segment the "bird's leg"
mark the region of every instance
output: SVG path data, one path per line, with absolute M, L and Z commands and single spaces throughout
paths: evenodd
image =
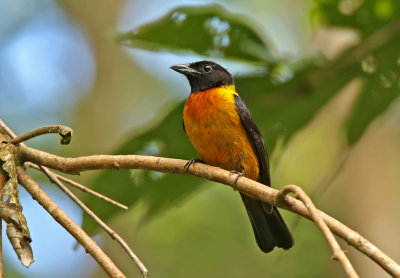
M 195 158 L 190 160 L 185 164 L 184 168 L 187 172 L 188 171 L 190 166 L 195 164 L 196 163 L 204 163 L 204 164 L 206 163 L 202 160 L 198 158 Z
M 238 180 L 240 178 L 238 177 L 245 176 L 245 171 L 242 167 L 240 171 L 234 170 L 232 170 L 231 169 L 230 174 L 237 174 L 237 176 L 234 182 L 235 185 Z

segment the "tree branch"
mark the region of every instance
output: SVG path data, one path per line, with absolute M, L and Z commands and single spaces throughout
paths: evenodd
M 327 240 L 332 249 L 333 253 L 332 258 L 340 261 L 348 277 L 353 278 L 359 278 L 352 265 L 342 249 L 341 248 L 330 230 L 324 221 L 321 215 L 316 208 L 311 200 L 301 188 L 295 185 L 288 185 L 281 189 L 281 198 L 285 198 L 288 193 L 294 193 L 296 197 L 302 201 L 308 210 L 313 220 L 319 228 Z
M 101 169 L 142 169 L 174 173 L 189 174 L 204 178 L 231 186 L 241 192 L 251 197 L 294 212 L 309 219 L 313 220 L 311 213 L 303 203 L 289 196 L 283 196 L 280 192 L 276 190 L 254 181 L 243 177 L 237 181 L 229 172 L 218 168 L 198 163 L 188 170 L 184 170 L 184 166 L 187 161 L 182 160 L 157 157 L 130 155 L 120 156 L 104 155 L 100 155 L 72 158 L 65 158 L 27 147 L 23 144 L 19 144 L 15 149 L 15 153 L 21 163 L 27 161 L 52 168 L 67 173 L 74 174 L 78 174 L 82 171 Z M 372 259 L 391 275 L 394 277 L 400 277 L 400 266 L 375 246 L 357 233 L 335 219 L 320 211 L 316 210 L 331 231 Z M 9 134 L 13 132 L 0 120 L 0 127 Z
M 60 180 L 65 182 L 79 189 L 84 192 L 85 192 L 105 201 L 122 209 L 127 210 L 128 210 L 128 207 L 95 191 L 94 191 L 86 186 L 83 185 L 56 173 L 51 173 Z M 24 167 L 30 167 L 39 171 L 41 171 L 41 169 L 38 165 L 28 162 L 24 164 Z
M 229 172 L 216 167 L 209 166 L 198 162 L 187 171 L 184 170 L 185 160 L 158 157 L 135 155 L 97 155 L 72 158 L 65 158 L 24 146 L 18 146 L 16 152 L 22 161 L 28 161 L 67 173 L 78 174 L 83 171 L 102 169 L 143 169 L 164 172 L 186 174 L 197 176 L 228 185 L 249 196 L 291 211 L 310 219 L 313 219 L 303 203 L 289 196 L 282 199 L 278 190 L 271 188 L 252 180 L 242 177 L 235 183 L 235 177 Z M 325 222 L 333 233 L 345 240 L 350 245 L 351 245 L 372 259 L 393 277 L 400 277 L 400 266 L 392 259 L 363 237 L 340 222 L 319 210 L 318 211 Z
M 25 175 L 25 180 L 21 175 L 18 177 L 21 184 L 25 184 L 27 186 L 31 186 L 33 190 L 39 191 L 38 196 L 41 196 L 42 202 L 38 199 L 25 187 L 27 191 L 31 193 L 31 196 L 39 202 L 53 217 L 59 223 L 79 242 L 85 247 L 86 252 L 89 252 L 92 256 L 107 273 L 112 277 L 125 277 L 123 273 L 117 268 L 111 260 L 85 232 L 57 206 L 28 174 L 19 166 L 16 171 L 21 170 Z M 12 140 L 4 139 L 1 132 L 0 135 L 1 139 L 0 142 L 9 143 L 21 146 L 26 146 L 23 141 L 42 134 L 54 132 L 58 133 L 61 139 L 61 144 L 68 144 L 72 135 L 72 130 L 68 127 L 55 125 L 36 129 L 18 137 L 0 118 L 0 131 L 3 131 L 7 135 L 12 138 Z M 62 179 L 66 182 L 102 199 L 125 209 L 127 209 L 127 207 L 81 185 L 69 179 L 54 173 L 43 166 L 30 163 L 25 163 L 29 166 L 41 170 L 59 182 L 64 190 L 65 193 L 70 193 L 69 196 L 77 199 L 75 195 L 66 188 L 62 183 L 58 181 L 58 178 Z M 54 215 L 51 213 L 53 210 L 53 205 L 59 210 L 58 214 Z M 141 269 L 143 275 L 148 275 L 147 270 L 143 265 L 144 273 Z M 89 241 L 85 241 L 85 237 L 89 238 Z M 9 221 L 16 221 L 13 219 L 9 219 Z M 84 246 L 89 246 L 93 248 L 87 248 Z M 2 219 L 7 219 L 3 215 Z M 70 232 L 71 228 L 75 232 Z M 81 242 L 79 237 L 81 237 L 83 242 Z M 129 251 L 133 252 L 128 247 Z M 132 257 L 129 252 L 127 253 Z
M 111 277 L 125 278 L 126 277 L 103 251 L 92 238 L 87 235 L 85 231 L 68 216 L 39 186 L 34 179 L 29 176 L 21 166 L 17 167 L 18 179 L 20 183 L 41 206 L 47 210 L 50 215 L 72 235 L 99 264 Z
M 51 181 L 55 184 L 69 197 L 87 214 L 97 223 L 115 240 L 120 244 L 136 264 L 144 277 L 146 278 L 149 274 L 147 269 L 142 262 L 129 246 L 122 238 L 120 235 L 113 230 L 105 223 L 91 210 L 79 199 L 66 187 L 59 181 L 57 176 L 46 168 L 47 167 L 40 166 L 41 170 L 48 176 Z
M 44 134 L 53 133 L 58 133 L 60 137 L 61 144 L 69 144 L 73 133 L 72 129 L 66 126 L 60 125 L 48 125 L 50 126 L 45 126 L 35 129 L 24 134 L 20 136 L 14 138 L 9 141 L 9 143 L 16 144 L 18 144 L 25 141 L 30 139 Z

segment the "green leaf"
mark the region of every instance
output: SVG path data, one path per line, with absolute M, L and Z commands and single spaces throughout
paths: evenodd
M 374 63 L 372 71 L 364 66 L 364 89 L 360 94 L 347 124 L 348 138 L 351 144 L 355 143 L 361 136 L 365 130 L 374 119 L 386 110 L 393 101 L 400 96 L 400 39 L 396 38 L 384 45 L 375 52 L 364 59 L 364 63 Z
M 96 179 L 93 185 L 93 189 L 106 195 L 130 207 L 143 200 L 145 209 L 144 214 L 145 218 L 151 217 L 176 204 L 198 188 L 203 180 L 186 175 L 166 174 L 151 171 L 137 170 L 128 170 L 114 171 L 108 170 L 101 173 Z M 151 155 L 186 159 L 190 159 L 196 156 L 195 152 L 183 129 L 182 115 L 183 111 L 183 104 L 176 107 L 162 122 L 149 132 L 139 136 L 135 136 L 126 142 L 115 154 L 134 154 Z M 102 202 L 96 198 L 87 195 L 85 202 L 99 217 L 105 221 L 122 212 L 120 209 L 108 204 Z M 95 232 L 98 226 L 93 220 L 84 214 L 83 227 L 90 233 Z
M 337 93 L 361 71 L 358 65 L 352 64 L 341 71 L 340 74 L 330 74 L 332 64 L 322 66 L 311 65 L 297 73 L 293 79 L 283 84 L 276 84 L 270 74 L 264 76 L 246 77 L 242 77 L 236 78 L 237 89 L 251 111 L 256 121 L 260 128 L 266 143 L 268 149 L 272 150 L 279 138 L 287 140 L 297 131 L 306 125 L 333 96 Z
M 370 35 L 395 19 L 400 19 L 400 13 L 398 13 L 400 7 L 400 2 L 397 0 L 338 0 L 316 0 L 315 12 L 325 21 L 325 24 L 344 27 L 353 28 L 365 35 Z
M 116 37 L 117 40 L 135 48 L 142 48 L 157 51 L 164 50 L 177 51 L 192 51 L 198 54 L 216 57 L 223 57 L 233 59 L 243 59 L 253 61 L 265 61 L 271 58 L 265 37 L 261 36 L 256 27 L 251 25 L 249 20 L 245 20 L 242 15 L 233 14 L 226 11 L 216 4 L 211 6 L 193 7 L 182 7 L 175 9 L 160 19 L 131 32 L 118 34 Z
M 272 149 L 279 138 L 288 139 L 298 130 L 307 124 L 325 104 L 343 88 L 351 80 L 358 77 L 363 77 L 364 85 L 351 111 L 346 124 L 347 137 L 349 144 L 354 144 L 362 135 L 371 122 L 386 110 L 393 101 L 400 96 L 400 40 L 396 35 L 396 31 L 400 29 L 400 21 L 388 27 L 384 33 L 388 36 L 387 41 L 383 41 L 381 45 L 362 59 L 352 59 L 363 49 L 370 45 L 364 44 L 348 51 L 339 57 L 336 61 L 319 66 L 310 64 L 305 68 L 294 74 L 294 78 L 283 84 L 276 84 L 272 73 L 270 72 L 263 76 L 255 76 L 236 78 L 237 88 L 250 109 L 262 131 L 268 148 Z M 365 66 L 366 61 L 373 59 L 368 63 L 375 63 L 371 67 Z

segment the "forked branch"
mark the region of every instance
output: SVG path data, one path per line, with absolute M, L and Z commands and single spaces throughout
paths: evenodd
M 333 253 L 332 258 L 339 261 L 342 265 L 348 277 L 353 278 L 357 278 L 359 277 L 346 255 L 339 245 L 331 231 L 328 227 L 321 215 L 316 208 L 311 200 L 303 190 L 299 187 L 295 185 L 288 185 L 280 190 L 281 196 L 279 196 L 283 199 L 290 193 L 294 193 L 296 198 L 300 199 L 308 210 L 311 217 L 327 240 L 332 249 Z
M 331 233 L 332 232 L 372 259 L 393 277 L 400 277 L 400 266 L 392 259 L 363 237 L 340 222 L 314 207 L 310 199 L 297 187 L 290 185 L 281 192 L 252 180 L 242 177 L 236 181 L 236 177 L 232 175 L 227 171 L 200 163 L 196 163 L 186 171 L 184 167 L 187 161 L 178 159 L 136 155 L 98 155 L 70 158 L 61 157 L 19 144 L 14 147 L 14 154 L 21 163 L 28 162 L 58 170 L 65 173 L 78 174 L 83 171 L 106 169 L 141 169 L 180 174 L 188 174 L 200 177 L 231 186 L 242 193 L 254 198 L 291 211 L 316 222 L 328 240 L 334 252 L 334 257 L 341 261 L 349 277 L 358 277 Z M 35 198 L 52 214 L 55 205 L 49 198 L 21 167 L 18 167 L 18 176 L 23 184 L 31 194 Z M 58 214 L 64 215 L 61 218 L 64 226 L 73 235 L 80 238 L 79 242 L 87 248 L 87 243 L 83 244 L 81 240 L 86 241 L 87 236 L 88 242 L 92 241 L 88 236 L 77 235 L 83 232 L 77 224 L 69 226 L 68 218 L 63 211 L 58 212 L 56 208 L 57 215 L 52 215 L 57 221 L 61 221 Z M 118 277 L 120 271 L 109 259 L 98 247 L 90 247 L 97 255 L 93 256 L 101 263 L 110 266 L 106 271 L 113 277 Z M 301 198 L 302 202 L 286 194 L 293 191 Z M 0 127 L 4 127 L 0 120 Z
M 69 184 L 74 187 L 79 189 L 84 192 L 85 192 L 105 201 L 122 209 L 127 210 L 128 210 L 128 207 L 126 206 L 95 191 L 94 191 L 86 186 L 83 185 L 63 176 L 55 173 L 52 173 L 57 179 L 64 182 Z M 28 162 L 24 164 L 25 167 L 32 168 L 41 171 L 41 169 L 38 165 L 31 163 Z
M 111 277 L 126 277 L 113 262 L 103 251 L 90 236 L 87 235 L 85 231 L 68 216 L 49 196 L 45 193 L 31 176 L 27 174 L 22 167 L 17 167 L 17 172 L 19 181 L 34 199 L 61 225 L 84 247 L 87 252 L 91 254 L 94 259 L 100 264 Z
M 313 219 L 308 210 L 302 202 L 287 195 L 283 201 L 279 196 L 280 194 L 278 190 L 266 186 L 250 179 L 242 177 L 235 184 L 235 176 L 231 175 L 229 171 L 199 163 L 194 164 L 187 172 L 184 168 L 187 161 L 178 159 L 148 156 L 134 155 L 98 155 L 70 158 L 66 158 L 23 146 L 19 146 L 20 158 L 25 161 L 29 161 L 38 164 L 67 173 L 72 173 L 77 174 L 83 171 L 103 169 L 143 169 L 171 173 L 188 174 L 197 176 L 228 185 L 249 196 L 291 211 L 309 219 Z M 318 211 L 331 231 L 361 252 L 368 256 L 394 277 L 400 277 L 400 267 L 396 262 L 359 234 L 323 212 L 319 210 Z
M 129 246 L 120 235 L 113 230 L 105 223 L 91 210 L 80 200 L 66 187 L 60 181 L 56 175 L 43 166 L 39 166 L 54 184 L 55 184 L 69 197 L 87 214 L 97 223 L 114 239 L 121 245 L 131 258 L 136 264 L 144 277 L 148 277 L 148 271 L 142 262 Z
M 66 126 L 58 125 L 50 125 L 48 126 L 44 126 L 28 132 L 20 136 L 14 138 L 9 141 L 9 143 L 16 144 L 18 144 L 25 141 L 30 139 L 44 134 L 53 133 L 58 133 L 58 134 L 60 138 L 60 143 L 63 144 L 69 144 L 73 133 L 72 129 Z

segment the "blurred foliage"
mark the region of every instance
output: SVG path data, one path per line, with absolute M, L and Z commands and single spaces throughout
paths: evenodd
M 380 1 L 368 0 L 348 0 L 334 1 L 316 0 L 316 5 L 314 11 L 314 15 L 319 15 L 323 22 L 330 26 L 337 26 L 350 28 L 361 34 L 363 41 L 353 50 L 348 51 L 351 55 L 340 57 L 336 60 L 348 60 L 352 63 L 361 65 L 362 73 L 356 73 L 351 76 L 353 79 L 356 75 L 364 76 L 365 85 L 353 110 L 347 125 L 348 137 L 351 144 L 357 141 L 371 121 L 378 115 L 385 111 L 391 102 L 399 95 L 400 59 L 400 38 L 398 35 L 400 31 L 400 2 L 395 0 L 384 0 Z M 340 76 L 346 73 L 339 71 L 333 77 Z
M 240 15 L 232 14 L 227 12 L 217 5 L 194 7 L 183 7 L 175 9 L 162 18 L 156 21 L 131 32 L 125 33 L 120 33 L 116 35 L 116 40 L 124 43 L 124 45 L 136 48 L 150 49 L 154 51 L 165 50 L 173 51 L 182 50 L 192 51 L 198 54 L 214 57 L 223 57 L 231 59 L 249 60 L 257 62 L 262 61 L 270 57 L 269 49 L 255 29 L 249 26 L 249 21 L 239 20 Z
M 336 26 L 353 28 L 359 32 L 365 37 L 378 31 L 392 21 L 400 18 L 400 14 L 398 13 L 400 6 L 399 0 L 382 0 L 378 1 L 372 0 L 315 0 L 315 8 L 312 14 L 330 26 Z
M 354 144 L 361 136 L 370 123 L 388 107 L 399 96 L 400 54 L 400 25 L 399 14 L 395 12 L 399 5 L 396 0 L 372 1 L 352 1 L 348 0 L 334 1 L 314 1 L 315 6 L 312 15 L 327 26 L 350 28 L 361 35 L 361 41 L 357 45 L 346 50 L 331 61 L 321 57 L 297 62 L 271 57 L 270 48 L 263 35 L 242 16 L 233 15 L 216 6 L 188 8 L 177 8 L 158 20 L 131 32 L 117 35 L 117 40 L 126 42 L 131 46 L 157 51 L 166 49 L 179 52 L 191 51 L 211 57 L 222 57 L 241 61 L 245 63 L 262 65 L 265 71 L 245 76 L 239 76 L 235 79 L 238 90 L 252 112 L 264 135 L 268 149 L 272 150 L 279 138 L 285 142 L 295 133 L 313 119 L 320 109 L 354 78 L 361 78 L 364 83 L 346 124 L 346 128 L 349 144 Z M 200 180 L 182 175 L 163 175 L 145 171 L 117 172 L 108 171 L 100 174 L 95 183 L 95 189 L 128 205 L 133 205 L 139 200 L 144 200 L 148 209 L 145 216 L 151 216 L 172 205 L 198 187 Z M 152 130 L 142 135 L 131 138 L 116 154 L 145 154 L 189 159 L 194 156 L 194 152 L 182 129 L 182 115 L 183 105 L 178 105 L 165 120 Z M 88 196 L 87 202 L 101 218 L 106 220 L 115 215 L 116 209 L 110 207 L 106 209 Z M 90 232 L 94 231 L 95 226 L 91 220 L 85 216 L 84 225 Z

